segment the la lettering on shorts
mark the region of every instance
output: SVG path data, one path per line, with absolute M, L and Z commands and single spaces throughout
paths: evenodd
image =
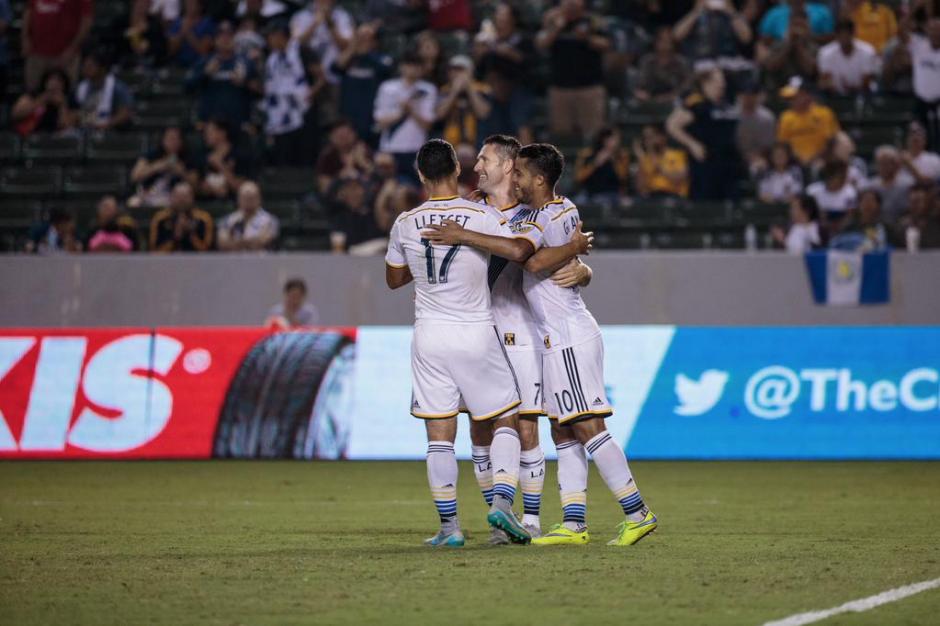
M 415 328 L 412 351 L 413 394 L 411 412 L 413 416 L 423 419 L 445 419 L 457 415 L 463 401 L 473 420 L 481 421 L 501 416 L 516 409 L 521 403 L 515 378 L 494 326 L 482 324 L 419 324 Z
M 606 395 L 603 372 L 604 351 L 602 339 L 600 335 L 582 343 L 564 348 L 559 348 L 543 354 L 542 361 L 546 411 L 551 419 L 556 419 L 562 424 L 586 417 L 609 417 L 613 412 Z

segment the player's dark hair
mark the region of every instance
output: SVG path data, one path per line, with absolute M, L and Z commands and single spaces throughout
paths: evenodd
M 517 158 L 524 158 L 528 160 L 530 165 L 537 173 L 545 178 L 550 187 L 554 187 L 564 171 L 564 156 L 554 145 L 543 143 L 537 143 L 524 146 L 519 150 Z
M 430 181 L 439 181 L 455 174 L 457 170 L 458 160 L 453 146 L 447 141 L 440 139 L 431 139 L 424 144 L 417 153 L 416 164 L 418 170 L 424 178 Z
M 283 292 L 287 293 L 295 289 L 300 289 L 305 295 L 307 292 L 307 288 L 306 284 L 304 280 L 300 278 L 291 278 L 285 282 Z
M 503 134 L 495 134 L 489 136 L 484 140 L 483 145 L 493 145 L 503 159 L 515 159 L 522 146 L 520 142 L 515 138 L 511 136 Z

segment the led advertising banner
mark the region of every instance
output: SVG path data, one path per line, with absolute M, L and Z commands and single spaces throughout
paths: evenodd
M 0 332 L 0 458 L 172 458 L 423 459 L 426 447 L 423 421 L 409 417 L 411 329 L 405 327 L 319 328 L 283 334 L 251 328 L 67 329 L 63 330 L 9 329 Z M 694 328 L 662 326 L 604 326 L 606 388 L 616 413 L 606 424 L 634 459 L 940 459 L 940 328 Z M 456 447 L 461 458 L 469 458 L 467 427 L 461 423 Z M 543 449 L 552 456 L 547 420 L 542 420 Z

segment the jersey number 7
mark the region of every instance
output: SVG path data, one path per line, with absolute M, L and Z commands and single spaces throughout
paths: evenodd
M 441 264 L 439 275 L 436 275 L 434 248 L 433 244 L 425 237 L 420 240 L 425 247 L 425 254 L 428 282 L 430 284 L 447 283 L 449 269 L 455 256 L 461 245 L 450 246 L 445 255 Z

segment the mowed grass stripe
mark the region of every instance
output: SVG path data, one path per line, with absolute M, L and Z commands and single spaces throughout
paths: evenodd
M 940 463 L 633 463 L 641 493 L 662 520 L 659 532 L 635 547 L 623 549 L 605 547 L 620 519 L 620 509 L 592 467 L 587 513 L 594 542 L 578 549 L 488 548 L 484 506 L 468 462 L 460 464 L 460 516 L 470 538 L 464 550 L 429 550 L 419 544 L 436 530 L 436 516 L 428 494 L 424 463 L 159 462 L 155 463 L 0 463 L 0 624 L 363 624 L 524 624 L 537 623 L 757 624 L 940 575 Z M 901 611 L 907 623 L 930 623 L 938 611 L 930 593 L 858 616 Z M 553 464 L 548 465 L 543 525 L 561 520 Z

